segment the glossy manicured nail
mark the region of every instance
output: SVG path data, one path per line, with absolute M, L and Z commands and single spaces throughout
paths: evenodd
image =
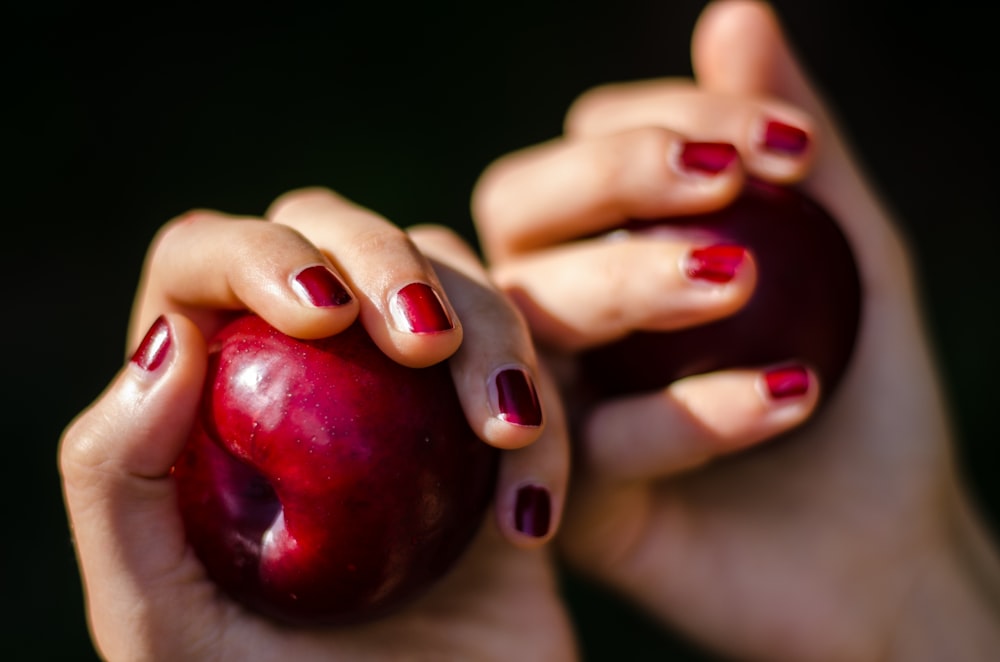
M 393 319 L 398 328 L 417 334 L 434 333 L 453 329 L 454 325 L 436 291 L 430 286 L 424 283 L 416 282 L 405 286 L 396 293 L 391 302 L 390 308 Z
M 314 265 L 303 269 L 293 276 L 291 280 L 292 287 L 299 297 L 311 305 L 317 307 L 335 307 L 345 305 L 351 301 L 352 297 L 346 287 L 335 274 L 323 265 Z
M 810 377 L 808 371 L 802 366 L 794 365 L 780 367 L 769 370 L 764 373 L 764 379 L 767 390 L 771 398 L 778 400 L 802 396 L 808 392 L 810 384 Z
M 549 531 L 551 512 L 551 502 L 548 490 L 542 487 L 529 485 L 519 488 L 517 495 L 515 509 L 515 526 L 518 531 L 526 535 L 538 538 L 545 536 Z
M 809 144 L 809 136 L 805 131 L 797 127 L 775 120 L 770 120 L 765 123 L 762 138 L 763 147 L 768 151 L 777 154 L 787 156 L 798 156 L 805 152 Z
M 538 427 L 542 424 L 542 413 L 535 388 L 527 372 L 518 368 L 507 368 L 497 373 L 494 379 L 496 391 L 498 417 L 506 422 L 522 426 Z
M 734 145 L 723 142 L 688 142 L 683 145 L 679 157 L 679 162 L 682 168 L 686 171 L 702 175 L 716 175 L 728 168 L 736 159 L 738 154 Z
M 746 258 L 746 250 L 743 246 L 724 244 L 694 249 L 688 256 L 685 266 L 685 272 L 689 278 L 720 284 L 728 283 L 735 277 L 739 268 Z
M 160 367 L 168 355 L 171 344 L 170 328 L 165 317 L 160 315 L 150 328 L 130 360 L 144 370 L 151 372 Z

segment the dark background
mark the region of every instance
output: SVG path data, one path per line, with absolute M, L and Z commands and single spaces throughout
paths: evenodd
M 146 246 L 160 223 L 194 206 L 258 215 L 272 198 L 291 187 L 328 185 L 403 225 L 427 221 L 447 223 L 472 238 L 467 198 L 478 174 L 494 157 L 558 134 L 563 112 L 577 94 L 600 82 L 689 73 L 688 36 L 703 2 L 611 2 L 597 8 L 566 2 L 349 6 L 332 2 L 321 10 L 288 4 L 261 17 L 239 11 L 222 20 L 196 9 L 113 17 L 75 3 L 51 3 L 13 15 L 3 42 L 5 167 L 3 238 L 3 455 L 3 537 L 0 549 L 2 660 L 87 660 L 92 656 L 54 459 L 59 434 L 73 416 L 95 398 L 121 364 L 128 311 Z M 886 197 L 915 242 L 932 331 L 960 433 L 962 465 L 992 524 L 1000 522 L 995 421 L 1000 354 L 996 341 L 999 229 L 993 207 L 998 177 L 996 107 L 991 101 L 998 63 L 986 7 L 949 12 L 937 4 L 786 0 L 776 3 L 809 67 L 833 103 Z M 603 594 L 574 580 L 567 587 L 590 660 L 707 659 Z

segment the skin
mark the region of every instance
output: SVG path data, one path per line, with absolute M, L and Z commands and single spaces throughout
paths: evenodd
M 563 660 L 578 655 L 543 546 L 552 536 L 526 540 L 509 526 L 513 488 L 528 481 L 549 487 L 566 559 L 711 648 L 743 660 L 987 660 L 998 648 L 1000 573 L 995 544 L 978 520 L 956 472 L 947 416 L 924 333 L 906 244 L 796 65 L 766 5 L 731 0 L 710 5 L 694 36 L 695 81 L 654 81 L 594 89 L 571 107 L 562 138 L 503 158 L 485 173 L 474 195 L 474 210 L 494 278 L 520 307 L 519 316 L 497 294 L 470 251 L 440 229 L 416 229 L 406 236 L 327 192 L 296 192 L 269 210 L 268 223 L 197 211 L 167 226 L 150 253 L 130 330 L 130 351 L 159 313 L 167 313 L 173 340 L 165 363 L 152 372 L 129 363 L 100 398 L 69 427 L 61 443 L 60 464 L 96 645 L 107 659 L 390 659 Z M 291 334 L 314 338 L 343 329 L 359 314 L 385 353 L 410 365 L 430 364 L 467 345 L 477 350 L 454 354 L 455 378 L 470 390 L 466 412 L 485 441 L 506 449 L 496 513 L 459 567 L 426 597 L 399 615 L 359 629 L 328 631 L 289 630 L 256 618 L 217 594 L 184 544 L 167 473 L 185 439 L 204 369 L 204 339 L 231 311 L 248 306 Z M 737 193 L 745 173 L 803 186 L 840 217 L 858 255 L 868 297 L 857 357 L 835 398 L 805 427 L 823 388 L 816 381 L 802 397 L 777 402 L 762 394 L 759 370 L 734 371 L 686 379 L 661 392 L 613 402 L 587 403 L 572 393 L 572 353 L 638 328 L 674 328 L 728 315 L 744 302 L 755 284 L 752 260 L 724 287 L 691 282 L 678 269 L 692 246 L 682 241 L 582 241 L 632 215 L 682 214 L 721 207 Z M 483 384 L 496 359 L 526 365 L 538 384 L 548 425 L 542 430 L 511 429 L 493 416 Z M 414 278 L 437 286 L 462 326 L 434 337 L 399 334 L 387 313 L 387 295 Z M 289 272 L 325 262 L 350 285 L 355 302 L 336 310 L 305 307 L 287 286 Z M 676 149 L 686 139 L 731 141 L 742 160 L 715 177 L 695 176 L 676 167 Z M 529 349 L 523 315 L 564 391 L 576 435 L 573 494 L 562 514 L 566 451 L 557 395 Z M 795 159 L 760 151 L 753 138 L 761 116 L 775 117 L 808 131 L 812 148 Z
M 571 565 L 645 607 L 655 617 L 724 655 L 751 660 L 988 660 L 1000 647 L 1000 564 L 994 543 L 975 512 L 954 463 L 952 432 L 922 321 L 914 273 L 905 241 L 795 60 L 771 9 L 764 3 L 733 0 L 710 4 L 698 23 L 691 48 L 696 80 L 665 79 L 604 86 L 582 95 L 567 112 L 564 136 L 501 158 L 482 175 L 473 198 L 474 215 L 495 280 L 517 301 L 560 381 L 574 427 L 575 478 L 558 544 Z M 746 174 L 803 187 L 840 219 L 858 258 L 865 294 L 861 335 L 847 376 L 821 412 L 815 410 L 824 386 L 814 379 L 803 396 L 775 401 L 761 387 L 761 370 L 728 371 L 680 380 L 663 391 L 592 403 L 575 392 L 573 353 L 639 329 L 671 328 L 716 319 L 738 308 L 754 286 L 752 262 L 730 283 L 714 286 L 684 278 L 678 267 L 695 244 L 677 239 L 586 239 L 632 217 L 669 216 L 719 208 L 733 198 Z M 686 140 L 728 141 L 739 149 L 740 161 L 714 177 L 685 172 L 674 156 Z M 768 153 L 755 139 L 765 116 L 806 130 L 811 146 L 801 155 Z
M 234 218 L 212 211 L 194 211 L 167 224 L 150 247 L 129 330 L 128 349 L 133 352 L 154 320 L 166 314 L 171 338 L 165 361 L 151 371 L 130 360 L 103 394 L 67 428 L 60 446 L 60 469 L 86 595 L 89 623 L 97 649 L 108 660 L 271 660 L 275 659 L 428 660 L 567 660 L 575 658 L 575 644 L 565 610 L 558 599 L 553 568 L 546 546 L 558 526 L 568 474 L 567 436 L 554 386 L 539 367 L 522 317 L 491 284 L 474 253 L 447 229 L 427 226 L 404 230 L 325 189 L 296 190 L 276 201 L 263 219 Z M 452 572 L 417 601 L 396 614 L 367 625 L 338 629 L 285 628 L 244 610 L 217 591 L 186 543 L 169 471 L 185 442 L 199 399 L 206 361 L 205 340 L 235 311 L 248 307 L 288 334 L 308 339 L 336 334 L 358 317 L 385 353 L 405 365 L 429 365 L 448 358 L 470 423 L 484 441 L 503 449 L 494 513 Z M 487 385 L 495 369 L 512 365 L 524 367 L 537 385 L 546 423 L 538 427 L 513 425 L 497 417 Z M 454 330 L 416 335 L 396 327 L 387 304 L 394 291 L 416 280 L 434 286 L 456 323 Z M 288 277 L 313 263 L 326 265 L 349 287 L 353 301 L 340 307 L 318 308 L 298 297 Z M 513 514 L 517 489 L 525 484 L 546 487 L 552 498 L 552 524 L 547 534 L 535 538 L 516 531 Z

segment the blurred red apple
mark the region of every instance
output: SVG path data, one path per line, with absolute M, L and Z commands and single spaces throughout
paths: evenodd
M 649 221 L 629 221 L 626 230 L 654 233 L 663 230 L 688 236 L 701 244 L 733 244 L 745 247 L 753 254 L 758 270 L 757 286 L 749 302 L 733 316 L 702 325 L 670 332 L 638 332 L 583 354 L 582 367 L 591 387 L 603 395 L 618 395 L 657 389 L 683 377 L 736 367 L 759 367 L 787 361 L 802 361 L 816 370 L 827 398 L 837 385 L 849 361 L 858 331 L 861 305 L 861 284 L 852 252 L 836 221 L 817 203 L 795 189 L 750 179 L 741 195 L 728 207 L 709 214 Z
M 373 619 L 404 605 L 448 571 L 481 526 L 495 483 L 498 453 L 475 436 L 464 416 L 446 363 L 419 370 L 401 366 L 384 355 L 358 323 L 336 336 L 305 342 L 281 334 L 255 315 L 246 315 L 222 329 L 212 342 L 202 409 L 188 443 L 173 469 L 187 539 L 212 579 L 232 596 L 256 611 L 293 624 L 339 624 Z

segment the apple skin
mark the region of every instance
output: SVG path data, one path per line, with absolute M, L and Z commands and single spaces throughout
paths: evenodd
M 382 354 L 359 323 L 329 338 L 304 342 L 282 334 L 255 315 L 245 315 L 222 329 L 210 344 L 209 366 L 201 409 L 185 449 L 173 468 L 187 540 L 211 578 L 234 598 L 254 610 L 284 622 L 299 625 L 336 625 L 375 619 L 403 606 L 448 572 L 481 526 L 496 483 L 498 452 L 479 439 L 466 422 L 446 362 L 422 370 L 403 367 Z
M 754 256 L 758 272 L 755 291 L 744 307 L 727 318 L 676 331 L 640 331 L 584 353 L 580 363 L 589 387 L 599 396 L 625 395 L 661 388 L 678 379 L 723 369 L 764 366 L 787 361 L 802 361 L 817 371 L 826 402 L 837 386 L 852 355 L 860 323 L 862 286 L 851 248 L 835 220 L 820 205 L 796 189 L 749 179 L 739 197 L 725 209 L 701 215 L 627 222 L 626 230 L 655 234 L 658 230 L 689 237 L 702 244 L 734 244 L 746 247 Z

